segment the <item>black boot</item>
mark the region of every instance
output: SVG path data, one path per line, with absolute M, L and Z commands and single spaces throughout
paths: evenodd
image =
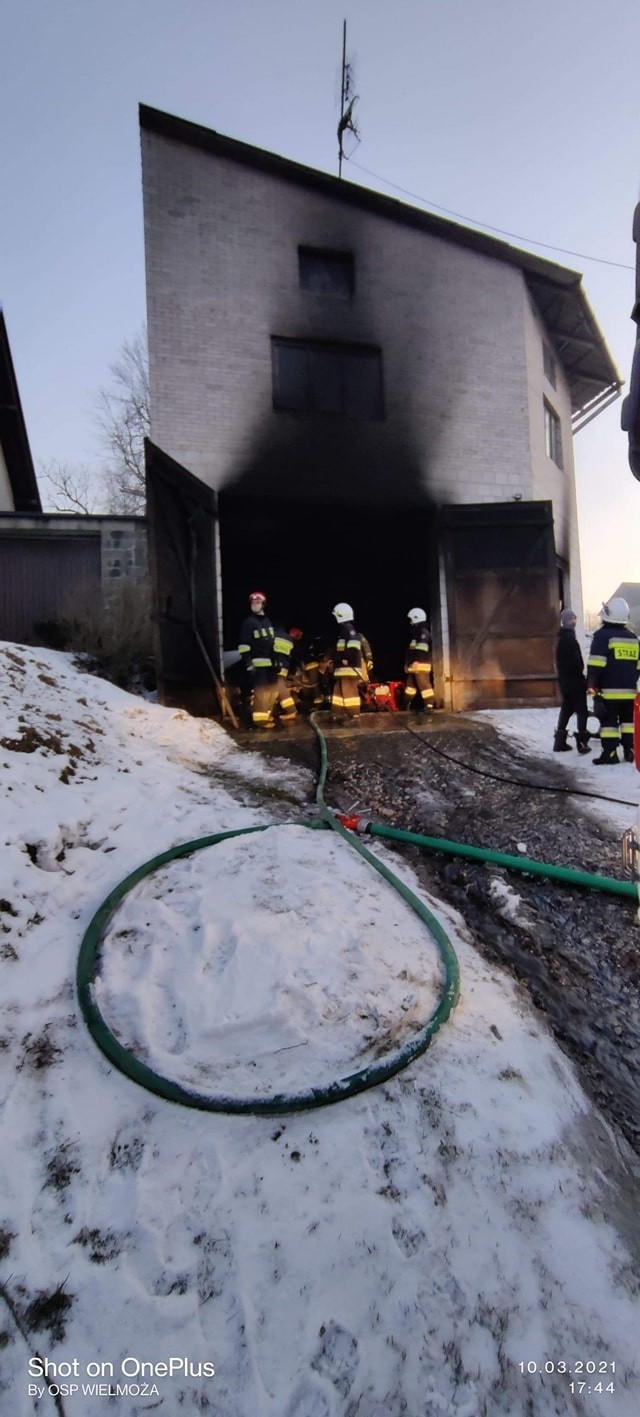
M 632 745 L 624 743 L 623 746 L 624 760 L 625 762 L 634 763 L 635 761 L 634 749 Z
M 567 735 L 566 731 L 560 731 L 556 730 L 554 738 L 553 751 L 558 752 L 571 751 L 571 746 L 567 740 Z
M 592 760 L 595 765 L 611 765 L 619 763 L 619 759 L 617 755 L 617 745 L 606 747 L 602 746 L 602 750 L 600 756 Z
M 590 754 L 589 739 L 587 734 L 583 734 L 578 732 L 575 735 L 577 749 L 579 754 L 584 755 Z

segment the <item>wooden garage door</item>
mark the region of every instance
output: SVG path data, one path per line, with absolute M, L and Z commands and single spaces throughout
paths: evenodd
M 557 570 L 551 502 L 513 503 L 444 507 L 442 514 L 444 538 L 451 661 L 451 704 L 454 709 L 535 705 L 544 706 L 557 702 L 554 651 L 558 620 Z
M 29 644 L 43 643 L 35 627 L 39 623 L 70 617 L 78 607 L 99 598 L 101 593 L 101 560 L 99 535 L 66 536 L 54 535 L 43 536 L 7 534 L 0 536 L 0 639 Z

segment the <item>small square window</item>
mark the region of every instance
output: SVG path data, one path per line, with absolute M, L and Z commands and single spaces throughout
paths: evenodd
M 562 438 L 561 422 L 556 412 L 545 399 L 544 404 L 545 448 L 548 457 L 554 461 L 559 468 L 563 470 Z
M 543 365 L 544 375 L 553 388 L 556 388 L 556 362 L 552 349 L 545 343 L 543 343 Z
M 316 294 L 345 299 L 350 299 L 354 292 L 355 284 L 354 259 L 352 254 L 347 252 L 301 247 L 298 250 L 300 285 L 302 289 Z

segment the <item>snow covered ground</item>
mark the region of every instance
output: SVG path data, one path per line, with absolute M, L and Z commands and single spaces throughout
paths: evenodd
M 217 1417 L 421 1417 L 604 1412 L 630 1417 L 640 1408 L 637 1161 L 587 1100 L 570 1065 L 515 983 L 475 954 L 460 916 L 436 900 L 427 901 L 449 933 L 461 963 L 461 1002 L 426 1054 L 392 1082 L 336 1106 L 277 1119 L 214 1115 L 180 1108 L 141 1090 L 110 1066 L 88 1035 L 74 996 L 75 963 L 82 935 L 102 899 L 137 865 L 171 846 L 209 833 L 274 822 L 271 830 L 203 850 L 146 878 L 123 902 L 110 926 L 97 992 L 110 1024 L 151 1065 L 189 1086 L 242 1094 L 332 1080 L 392 1048 L 433 1008 L 439 975 L 438 952 L 415 914 L 337 837 L 300 826 L 312 816 L 309 775 L 237 748 L 218 726 L 135 698 L 75 668 L 67 655 L 0 644 L 0 761 L 4 780 L 0 896 L 0 1118 L 0 1410 L 4 1413 L 215 1413 Z M 601 770 L 569 753 L 556 759 L 585 786 L 637 801 L 639 776 L 630 766 Z M 554 712 L 489 714 L 498 730 L 548 752 Z M 376 844 L 374 850 L 415 887 L 413 873 Z M 600 804 L 622 831 L 634 812 Z M 507 900 L 497 892 L 496 909 L 517 909 L 517 882 Z M 56 1388 L 44 1390 L 45 1359 Z

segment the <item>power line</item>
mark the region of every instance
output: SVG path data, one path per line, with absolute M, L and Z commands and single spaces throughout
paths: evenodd
M 423 205 L 475 226 L 482 227 L 486 230 L 506 237 L 584 260 L 590 261 L 634 272 L 635 266 L 617 262 L 560 247 L 501 229 L 479 221 L 439 205 L 371 171 L 353 159 L 347 159 L 352 165 L 370 176 L 419 202 Z

